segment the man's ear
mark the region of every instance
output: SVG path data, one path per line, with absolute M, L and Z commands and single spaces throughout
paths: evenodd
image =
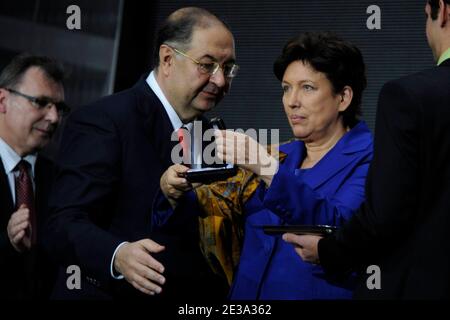
M 163 75 L 168 76 L 169 74 L 169 70 L 171 66 L 173 63 L 174 55 L 174 51 L 168 46 L 164 44 L 162 44 L 159 49 L 159 68 L 158 66 L 159 72 L 163 72 Z
M 443 1 L 445 0 L 440 0 L 439 3 L 438 19 L 439 19 L 441 27 L 445 27 L 448 22 L 449 24 L 450 16 L 450 5 L 449 5 Z
M 342 112 L 346 110 L 351 103 L 353 96 L 353 91 L 351 87 L 346 85 L 338 95 L 340 96 L 339 109 L 338 107 L 339 112 Z
M 7 109 L 6 103 L 7 99 L 7 90 L 0 88 L 0 113 L 6 113 Z

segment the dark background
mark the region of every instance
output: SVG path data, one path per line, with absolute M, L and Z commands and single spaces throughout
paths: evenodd
M 205 8 L 222 17 L 231 27 L 236 39 L 237 61 L 241 68 L 238 77 L 234 79 L 231 92 L 211 115 L 222 115 L 229 128 L 279 128 L 281 141 L 288 139 L 291 135 L 281 102 L 281 87 L 272 72 L 272 64 L 288 39 L 303 31 L 330 30 L 353 42 L 362 50 L 367 67 L 368 85 L 363 98 L 363 118 L 373 130 L 377 97 L 382 84 L 389 80 L 432 66 L 434 62 L 425 38 L 425 0 L 360 0 L 317 0 L 313 1 L 295 0 L 231 0 L 185 1 L 175 0 L 153 1 L 118 0 L 17 0 L 0 2 L 0 69 L 16 54 L 23 51 L 52 56 L 64 62 L 70 74 L 66 84 L 66 99 L 74 109 L 102 96 L 128 87 L 134 84 L 142 74 L 151 70 L 151 59 L 156 28 L 169 13 L 183 6 L 193 5 Z M 66 25 L 66 7 L 76 3 L 81 9 L 81 30 L 67 30 Z M 381 9 L 381 30 L 367 30 L 366 21 L 370 15 L 365 12 L 369 5 L 378 5 Z

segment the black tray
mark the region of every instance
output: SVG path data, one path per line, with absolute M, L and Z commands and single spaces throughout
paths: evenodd
M 284 226 L 276 225 L 265 225 L 261 226 L 265 233 L 269 235 L 280 235 L 286 233 L 291 233 L 301 235 L 314 235 L 325 236 L 333 234 L 338 228 L 334 226 L 324 225 L 282 225 Z

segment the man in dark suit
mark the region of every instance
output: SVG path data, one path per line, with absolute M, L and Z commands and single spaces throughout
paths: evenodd
M 79 298 L 106 299 L 120 297 L 138 297 L 205 299 L 225 298 L 227 284 L 212 273 L 200 251 L 198 240 L 198 220 L 194 217 L 179 217 L 175 224 L 184 228 L 159 230 L 152 227 L 152 208 L 153 200 L 158 191 L 161 174 L 172 164 L 171 153 L 176 143 L 170 138 L 173 132 L 197 119 L 206 123 L 202 115 L 213 108 L 229 90 L 232 77 L 236 74 L 234 40 L 232 34 L 224 23 L 208 11 L 198 8 L 182 8 L 171 14 L 158 32 L 155 53 L 155 69 L 144 77 L 132 88 L 104 98 L 73 113 L 67 121 L 57 162 L 60 168 L 51 202 L 53 214 L 48 223 L 49 235 L 46 243 L 49 250 L 63 265 L 55 291 L 55 298 Z M 68 289 L 66 285 L 67 276 L 65 266 L 78 265 L 81 271 L 81 289 Z
M 285 240 L 294 243 L 299 254 L 305 260 L 321 264 L 327 272 L 338 275 L 360 268 L 363 274 L 361 283 L 355 294 L 355 298 L 372 299 L 441 299 L 450 297 L 450 107 L 450 0 L 429 0 L 426 5 L 426 34 L 438 66 L 385 84 L 380 93 L 375 132 L 374 158 L 370 168 L 366 186 L 366 201 L 358 213 L 334 236 L 321 239 L 314 236 L 297 236 L 290 234 L 284 235 Z M 366 269 L 371 265 L 375 265 L 380 268 Z
M 0 249 L 0 273 L 2 277 L 0 288 L 0 298 L 13 299 L 23 299 L 48 298 L 54 283 L 55 269 L 43 251 L 41 243 L 44 223 L 47 212 L 47 204 L 54 173 L 54 167 L 51 161 L 37 152 L 47 145 L 67 108 L 62 102 L 64 98 L 63 81 L 63 72 L 61 66 L 50 58 L 25 55 L 20 55 L 15 58 L 5 67 L 0 75 Z

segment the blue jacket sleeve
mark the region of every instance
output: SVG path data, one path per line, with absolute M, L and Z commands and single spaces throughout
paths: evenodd
M 174 210 L 164 195 L 160 188 L 155 197 L 153 203 L 152 225 L 152 229 L 154 228 L 158 229 L 166 227 L 172 227 L 176 226 L 171 222 L 173 217 L 177 216 L 181 217 L 176 219 L 178 225 L 182 227 L 184 219 L 187 219 L 193 215 L 199 216 L 202 209 L 201 209 L 199 205 L 194 191 L 190 191 L 186 192 L 184 196 L 179 200 L 177 207 Z
M 315 190 L 308 185 L 302 177 L 296 175 L 296 173 L 281 165 L 264 197 L 264 206 L 271 210 L 289 224 L 326 224 L 339 226 L 351 217 L 364 200 L 364 189 L 365 181 L 369 165 L 370 157 L 366 158 L 354 170 L 351 176 L 345 179 L 334 194 L 325 196 L 322 192 Z

